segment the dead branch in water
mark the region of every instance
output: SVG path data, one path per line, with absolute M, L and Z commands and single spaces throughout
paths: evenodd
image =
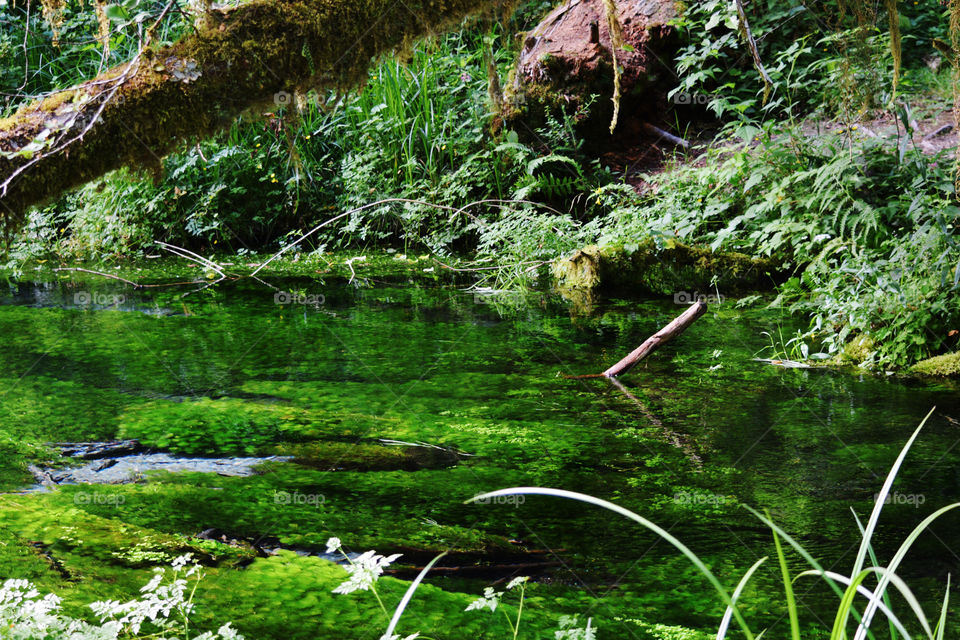
M 615 377 L 627 372 L 641 360 L 674 337 L 682 333 L 698 318 L 706 312 L 707 306 L 702 300 L 698 300 L 679 316 L 645 341 L 639 347 L 602 373 L 606 377 Z
M 636 349 L 615 364 L 600 374 L 591 374 L 575 376 L 562 376 L 568 379 L 574 379 L 597 378 L 601 377 L 614 378 L 627 372 L 641 360 L 670 340 L 684 332 L 694 321 L 706 312 L 707 306 L 704 301 L 698 300 L 680 315 L 645 341 Z

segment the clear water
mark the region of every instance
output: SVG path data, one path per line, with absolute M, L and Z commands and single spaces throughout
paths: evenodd
M 908 457 L 880 522 L 875 548 L 882 562 L 923 517 L 960 496 L 960 396 L 955 385 L 886 375 L 780 368 L 752 360 L 770 342 L 762 333 L 795 328 L 772 311 L 737 309 L 728 301 L 622 379 L 636 402 L 602 379 L 564 379 L 603 370 L 683 310 L 670 300 L 605 301 L 590 316 L 572 315 L 568 304 L 554 294 L 478 296 L 454 283 L 402 277 L 349 283 L 344 279 L 267 278 L 270 286 L 248 280 L 227 282 L 184 296 L 184 286 L 133 290 L 124 283 L 93 278 L 11 284 L 0 300 L 2 395 L 0 399 L 0 432 L 11 443 L 112 439 L 123 428 L 136 430 L 144 404 L 158 411 L 195 398 L 234 398 L 258 410 L 281 407 L 305 411 L 328 426 L 293 440 L 376 444 L 378 437 L 433 444 L 472 454 L 453 468 L 328 471 L 287 466 L 254 480 L 186 476 L 157 483 L 148 501 L 143 486 L 132 487 L 126 505 L 70 505 L 136 527 L 189 535 L 212 526 L 249 539 L 268 538 L 294 548 L 321 550 L 328 535 L 338 535 L 348 547 L 404 552 L 413 566 L 443 549 L 454 548 L 462 564 L 489 563 L 489 573 L 441 572 L 429 581 L 447 590 L 477 593 L 492 580 L 532 572 L 545 597 L 588 596 L 598 619 L 633 614 L 652 621 L 711 629 L 722 612 L 707 584 L 668 544 L 612 514 L 555 498 L 527 497 L 522 504 L 462 505 L 480 491 L 530 484 L 575 490 L 612 500 L 658 523 L 697 551 L 730 586 L 759 556 L 773 556 L 772 534 L 739 503 L 763 509 L 828 567 L 849 573 L 859 541 L 851 507 L 865 523 L 876 492 L 902 445 L 931 408 L 938 407 Z M 957 518 L 947 517 L 919 540 L 903 571 L 928 604 L 931 617 L 947 573 L 957 574 Z M 786 635 L 777 567 L 773 559 L 743 596 L 750 616 Z M 812 577 L 796 583 L 806 625 L 829 624 L 833 596 Z M 270 489 L 323 495 L 323 508 L 289 515 L 270 506 Z M 13 454 L 0 477 L 10 490 L 25 481 Z M 200 506 L 181 497 L 215 487 Z M 293 292 L 301 302 L 277 304 L 276 291 Z M 542 562 L 548 566 L 511 569 L 504 565 Z M 267 625 L 259 633 L 286 635 Z

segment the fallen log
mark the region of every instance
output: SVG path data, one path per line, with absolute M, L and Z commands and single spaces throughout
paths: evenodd
M 643 127 L 646 131 L 659 137 L 677 146 L 687 149 L 690 147 L 689 141 L 674 135 L 647 122 L 643 122 Z
M 160 169 L 161 159 L 185 142 L 209 136 L 227 127 L 234 118 L 248 109 L 273 110 L 294 100 L 294 91 L 306 95 L 309 89 L 326 87 L 344 89 L 362 84 L 372 59 L 393 51 L 404 51 L 414 39 L 445 31 L 470 15 L 507 7 L 498 0 L 403 0 L 332 0 L 321 2 L 298 0 L 251 0 L 234 7 L 210 8 L 189 35 L 168 46 L 150 45 L 139 51 L 133 59 L 71 88 L 66 88 L 24 107 L 8 118 L 0 118 L 0 232 L 16 230 L 25 220 L 27 208 L 49 201 L 63 192 L 121 167 Z
M 698 300 L 679 316 L 646 340 L 640 346 L 611 367 L 604 371 L 601 375 L 610 378 L 618 376 L 628 371 L 644 358 L 664 344 L 687 329 L 692 323 L 706 312 L 707 306 L 704 301 Z

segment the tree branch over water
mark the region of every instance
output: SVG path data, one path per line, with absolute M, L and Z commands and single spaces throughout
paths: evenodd
M 9 118 L 0 120 L 0 227 L 8 231 L 21 224 L 26 209 L 120 167 L 159 169 L 161 159 L 186 141 L 214 134 L 247 109 L 289 103 L 291 91 L 320 87 L 344 88 L 360 85 L 373 58 L 408 46 L 413 40 L 436 33 L 470 14 L 508 4 L 503 0 L 253 0 L 234 8 L 207 11 L 197 31 L 171 46 L 155 49 L 146 46 L 133 60 L 106 71 L 98 77 L 25 106 Z

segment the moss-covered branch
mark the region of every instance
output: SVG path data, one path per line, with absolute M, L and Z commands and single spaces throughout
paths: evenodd
M 7 231 L 20 223 L 26 209 L 121 166 L 151 167 L 183 141 L 215 132 L 252 105 L 271 103 L 278 92 L 314 86 L 351 86 L 361 81 L 372 58 L 406 45 L 411 40 L 434 33 L 476 11 L 505 4 L 503 0 L 253 0 L 230 10 L 212 10 L 195 33 L 166 48 L 145 51 L 132 63 L 114 68 L 96 79 L 27 106 L 0 123 L 0 195 L 0 225 Z

